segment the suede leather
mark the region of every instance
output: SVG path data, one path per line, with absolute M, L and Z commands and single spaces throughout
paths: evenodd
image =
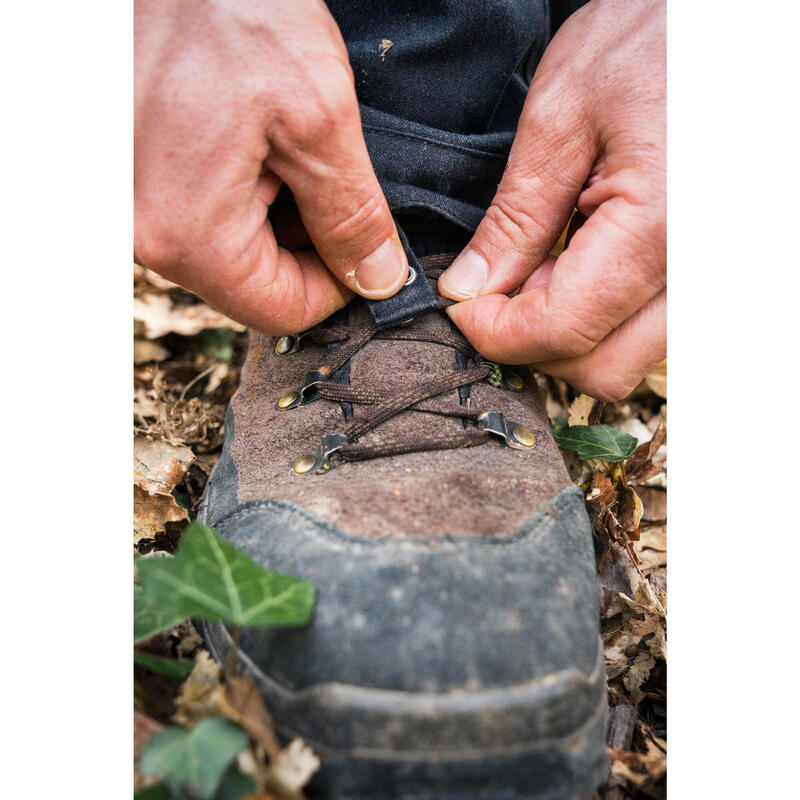
M 415 453 L 344 464 L 323 474 L 296 475 L 291 468 L 294 460 L 315 447 L 323 434 L 338 431 L 346 419 L 340 405 L 321 399 L 288 411 L 276 409 L 278 397 L 301 384 L 304 374 L 325 364 L 328 349 L 305 342 L 298 353 L 281 357 L 274 353 L 274 339 L 253 331 L 239 389 L 231 402 L 236 427 L 230 450 L 239 473 L 238 498 L 240 503 L 267 498 L 291 502 L 344 531 L 362 537 L 471 535 L 478 536 L 508 536 L 570 482 L 563 461 L 549 431 L 549 424 L 532 375 L 524 368 L 513 368 L 525 380 L 524 392 L 515 393 L 480 383 L 471 387 L 471 408 L 502 411 L 506 418 L 530 428 L 536 436 L 536 446 L 529 451 L 517 450 L 493 443 L 466 449 Z M 387 391 L 456 369 L 455 351 L 437 344 L 375 339 L 353 357 L 349 365 L 350 383 Z M 364 437 L 364 441 L 379 440 L 381 436 L 413 430 L 434 432 L 463 425 L 459 419 L 409 411 L 398 415 Z M 448 328 L 450 324 L 444 314 L 435 312 L 421 319 L 424 327 Z M 366 318 L 367 310 L 358 299 L 351 305 L 352 318 Z M 447 399 L 458 400 L 458 392 L 452 391 Z

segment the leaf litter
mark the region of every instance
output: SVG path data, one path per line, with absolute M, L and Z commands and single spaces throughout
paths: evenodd
M 634 800 L 666 797 L 666 507 L 666 363 L 659 365 L 626 400 L 612 404 L 597 403 L 586 395 L 576 395 L 563 380 L 537 374 L 556 438 L 564 440 L 567 427 L 609 425 L 623 433 L 607 441 L 609 453 L 620 452 L 619 443 L 626 444 L 627 456 L 618 462 L 591 457 L 599 439 L 583 443 L 584 428 L 565 438 L 567 446 L 581 445 L 586 461 L 572 451 L 562 451 L 573 481 L 583 489 L 593 530 L 611 715 L 608 749 L 611 768 L 605 784 L 594 795 L 595 800 Z M 637 441 L 633 448 L 627 436 Z
M 207 478 L 221 451 L 225 407 L 238 386 L 240 366 L 246 342 L 244 328 L 219 314 L 186 291 L 142 267 L 134 265 L 135 322 L 134 338 L 134 481 L 135 503 L 134 543 L 141 554 L 136 572 L 161 576 L 164 551 L 172 552 L 193 514 Z M 302 789 L 319 766 L 319 759 L 303 741 L 296 738 L 283 747 L 275 734 L 268 710 L 250 678 L 227 674 L 200 645 L 201 641 L 192 624 L 169 608 L 146 597 L 141 586 L 135 587 L 135 639 L 141 649 L 135 668 L 135 788 L 148 787 L 155 797 L 171 796 L 158 778 L 142 775 L 140 760 L 149 740 L 166 732 L 185 756 L 203 748 L 204 741 L 191 739 L 191 732 L 207 721 L 223 719 L 247 735 L 247 746 L 230 762 L 218 759 L 213 774 L 197 773 L 198 763 L 187 773 L 171 774 L 169 765 L 145 763 L 146 770 L 157 773 L 174 791 L 199 790 L 198 796 L 247 796 L 255 800 L 303 800 Z M 302 580 L 281 600 L 297 620 L 306 618 L 314 588 Z M 170 660 L 168 671 L 177 674 L 190 659 L 195 660 L 187 679 L 179 681 L 154 671 Z M 212 602 L 220 602 L 219 584 L 212 579 L 207 587 Z M 280 583 L 283 577 L 273 573 L 270 581 L 276 590 L 291 588 Z M 231 552 L 229 561 L 235 569 L 248 569 Z M 257 619 L 266 620 L 275 609 L 263 609 Z
M 659 365 L 625 401 L 607 405 L 575 392 L 561 379 L 537 375 L 553 427 L 613 425 L 637 440 L 636 449 L 620 462 L 579 459 L 574 452 L 563 452 L 572 477 L 584 490 L 593 525 L 612 723 L 608 741 L 611 767 L 605 784 L 592 796 L 597 800 L 631 800 L 666 797 L 666 363 Z M 241 328 L 184 290 L 141 267 L 135 265 L 134 432 L 141 464 L 135 467 L 134 489 L 142 506 L 164 504 L 145 513 L 133 540 L 147 543 L 150 558 L 172 550 L 169 528 L 185 527 L 190 516 L 180 512 L 195 508 L 210 470 L 220 455 L 226 404 L 237 387 L 246 338 Z M 190 730 L 205 720 L 225 720 L 246 731 L 249 745 L 232 760 L 219 786 L 254 784 L 253 800 L 301 800 L 303 787 L 320 765 L 317 756 L 298 738 L 280 749 L 269 712 L 249 678 L 228 674 L 203 650 L 193 625 L 186 620 L 148 639 L 143 648 L 168 658 L 195 658 L 191 674 L 180 684 L 136 666 L 135 737 L 137 764 L 147 742 L 176 722 Z M 156 703 L 149 694 L 156 678 L 172 687 L 166 702 Z M 153 784 L 136 770 L 136 787 Z M 162 527 L 153 538 L 141 534 Z

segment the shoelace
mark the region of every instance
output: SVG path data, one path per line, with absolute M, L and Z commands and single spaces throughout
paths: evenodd
M 317 399 L 365 406 L 364 410 L 353 416 L 340 430 L 323 435 L 317 447 L 294 462 L 293 469 L 296 474 L 320 473 L 340 464 L 405 453 L 479 446 L 495 438 L 511 448 L 529 449 L 535 445 L 534 435 L 528 428 L 506 420 L 499 411 L 477 411 L 469 406 L 468 386 L 486 379 L 492 386 L 520 392 L 525 384 L 516 373 L 504 371 L 500 365 L 483 359 L 457 330 L 423 330 L 415 319 L 400 327 L 379 329 L 372 321 L 334 327 L 316 327 L 296 336 L 279 337 L 275 346 L 276 355 L 287 356 L 297 351 L 306 339 L 318 345 L 339 345 L 319 369 L 308 372 L 301 386 L 278 399 L 277 408 L 288 411 Z M 392 393 L 328 380 L 372 339 L 430 342 L 451 348 L 461 355 L 461 363 L 473 365 L 431 378 Z M 410 431 L 402 437 L 384 435 L 378 442 L 361 443 L 359 439 L 391 418 L 407 410 L 457 417 L 475 426 L 433 434 Z M 425 279 L 431 281 L 435 292 L 438 278 L 452 259 L 452 255 L 437 255 L 420 258 Z M 462 402 L 435 399 L 438 395 L 458 388 Z M 442 309 L 453 302 L 440 297 Z

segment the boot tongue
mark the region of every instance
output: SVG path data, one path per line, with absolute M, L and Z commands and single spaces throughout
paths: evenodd
M 351 358 L 349 369 L 349 381 L 351 385 L 374 390 L 386 395 L 405 390 L 412 386 L 465 367 L 463 360 L 453 348 L 425 341 L 392 339 L 386 340 L 374 338 Z M 384 422 L 370 437 L 390 437 L 414 431 L 441 431 L 448 422 L 441 416 L 407 410 Z M 448 318 L 440 309 L 413 320 L 414 329 L 421 334 L 428 332 L 450 332 L 452 328 Z M 351 323 L 368 322 L 369 314 L 365 304 L 354 304 L 351 313 Z M 459 390 L 454 390 L 438 397 L 443 399 L 459 402 Z M 450 419 L 448 423 L 461 425 L 460 421 Z M 353 413 L 360 414 L 357 406 Z
M 392 326 L 439 309 L 438 299 L 425 276 L 422 267 L 413 250 L 405 233 L 398 226 L 398 230 L 409 264 L 409 277 L 406 283 L 397 294 L 387 299 L 378 301 L 368 300 L 366 302 L 373 319 L 379 327 Z
M 410 274 L 407 284 L 393 297 L 379 301 L 365 301 L 372 317 L 379 327 L 387 327 L 400 324 L 411 318 L 418 318 L 440 309 L 438 293 L 425 277 L 423 266 L 433 258 L 447 261 L 443 266 L 447 266 L 464 247 L 471 236 L 470 232 L 445 219 L 433 220 L 418 216 L 408 216 L 396 221 L 399 235 L 408 259 Z

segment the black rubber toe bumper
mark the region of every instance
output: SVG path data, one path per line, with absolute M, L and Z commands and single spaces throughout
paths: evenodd
M 414 539 L 368 540 L 351 537 L 290 504 L 266 500 L 243 505 L 212 524 L 233 543 L 270 568 L 308 578 L 318 586 L 313 622 L 301 629 L 244 631 L 241 641 L 239 663 L 254 676 L 284 737 L 302 736 L 320 755 L 323 764 L 309 793 L 335 800 L 393 798 L 435 799 L 583 798 L 601 782 L 606 767 L 604 740 L 606 713 L 604 660 L 599 638 L 596 582 L 590 533 L 580 490 L 566 489 L 508 538 L 451 537 L 431 543 Z M 208 625 L 204 632 L 210 648 L 221 659 L 226 658 L 231 638 L 223 625 Z

